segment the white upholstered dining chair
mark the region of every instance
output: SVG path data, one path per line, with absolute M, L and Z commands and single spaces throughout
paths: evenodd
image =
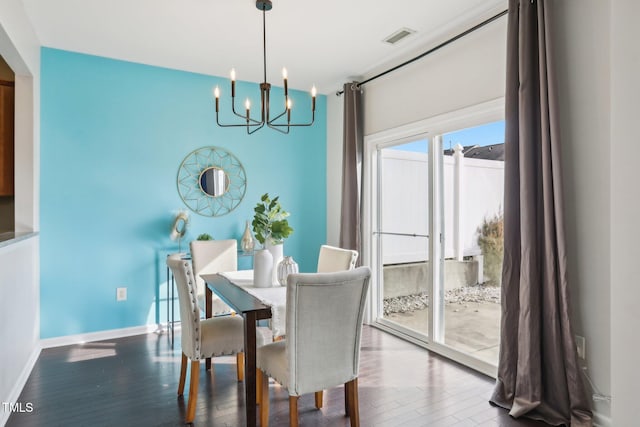
M 358 391 L 357 384 L 363 313 L 370 277 L 369 267 L 360 267 L 353 270 L 328 273 L 290 274 L 287 285 L 286 340 L 269 343 L 257 349 L 257 361 L 260 389 L 260 422 L 262 427 L 268 426 L 269 410 L 269 376 L 289 390 L 290 426 L 298 426 L 298 399 L 301 394 L 316 393 L 316 407 L 320 408 L 322 403 L 317 400 L 319 391 L 345 384 L 345 409 L 350 418 L 352 427 L 359 426 Z
M 341 271 L 346 270 L 350 270 L 355 268 L 358 255 L 357 251 L 326 245 L 321 245 L 318 261 L 317 272 L 321 273 Z
M 203 274 L 212 274 L 237 270 L 237 243 L 235 239 L 229 239 L 225 240 L 190 241 L 190 249 L 193 269 L 197 286 L 197 296 L 199 307 L 204 310 L 205 307 L 206 284 L 200 276 Z M 228 314 L 232 312 L 231 308 L 218 297 L 214 294 L 212 298 L 212 315 Z
M 191 360 L 190 383 L 187 412 L 185 422 L 192 423 L 195 416 L 199 377 L 199 366 L 200 360 L 211 357 L 237 354 L 237 373 L 239 382 L 243 379 L 244 366 L 243 368 L 244 324 L 241 316 L 223 316 L 206 319 L 200 319 L 200 309 L 196 296 L 196 282 L 191 265 L 188 260 L 169 258 L 167 264 L 175 277 L 180 309 L 182 355 L 178 395 L 182 396 L 184 390 L 188 360 Z

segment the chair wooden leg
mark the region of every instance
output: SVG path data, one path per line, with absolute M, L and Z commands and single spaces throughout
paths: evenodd
M 192 423 L 195 417 L 197 398 L 199 378 L 199 371 L 200 363 L 196 360 L 192 360 L 191 363 L 190 382 L 190 386 L 186 419 L 186 423 Z
M 258 396 L 260 396 L 260 406 L 259 410 L 260 418 L 260 423 L 261 427 L 268 427 L 269 419 L 269 377 L 259 369 L 257 370 L 261 379 L 258 385 Z
M 237 361 L 237 376 L 238 382 L 240 382 L 244 381 L 244 366 L 245 362 L 244 353 L 240 352 L 241 353 L 237 353 L 236 357 Z
M 345 411 L 345 415 L 349 417 L 350 411 L 350 401 L 349 403 L 350 397 L 350 390 L 351 382 L 348 382 L 344 384 L 344 393 Z
M 289 396 L 289 423 L 290 427 L 298 427 L 298 402 L 299 396 Z
M 359 412 L 358 389 L 357 378 L 349 382 L 349 409 L 350 423 L 351 427 L 359 427 Z
M 257 368 L 256 371 L 256 404 L 260 406 L 261 402 L 263 374 L 261 370 Z
M 180 375 L 178 389 L 178 396 L 182 396 L 183 394 L 186 378 L 186 372 L 187 368 L 188 360 L 187 356 L 183 353 L 182 354 L 181 362 Z
M 323 390 L 315 392 L 315 405 L 317 409 L 321 409 L 323 405 Z

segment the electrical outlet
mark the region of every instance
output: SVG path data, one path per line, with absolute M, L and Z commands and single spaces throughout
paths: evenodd
M 581 359 L 586 360 L 586 341 L 584 337 L 577 335 L 575 337 L 578 356 Z
M 116 300 L 119 301 L 126 301 L 127 299 L 127 288 L 125 287 L 121 287 L 123 288 L 117 288 L 116 296 Z

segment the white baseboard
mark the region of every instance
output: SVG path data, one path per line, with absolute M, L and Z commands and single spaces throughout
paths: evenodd
M 37 361 L 41 351 L 41 345 L 36 344 L 16 381 L 13 386 L 6 401 L 9 402 L 18 402 L 21 393 Z M 8 411 L 0 410 L 0 426 L 4 426 L 8 420 L 12 412 Z
M 612 422 L 610 417 L 597 412 L 593 412 L 593 420 L 594 426 L 599 427 L 612 427 Z
M 113 339 L 155 332 L 159 330 L 159 325 L 145 325 L 133 327 L 102 331 L 81 334 L 43 339 L 39 343 L 43 349 L 90 342 Z

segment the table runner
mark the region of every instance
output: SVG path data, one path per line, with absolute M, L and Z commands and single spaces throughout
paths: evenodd
M 253 270 L 238 270 L 240 271 L 225 272 L 217 273 L 221 276 L 224 277 L 232 283 L 258 299 L 264 304 L 270 306 L 272 312 L 271 327 L 274 337 L 284 336 L 286 332 L 286 287 L 278 286 L 264 288 L 262 287 L 255 287 L 253 284 Z

